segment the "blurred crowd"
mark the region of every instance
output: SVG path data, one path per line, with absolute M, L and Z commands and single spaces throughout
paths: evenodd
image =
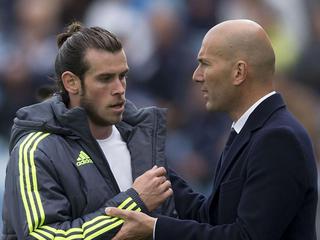
M 312 138 L 318 160 L 320 155 L 320 68 L 317 60 L 320 56 L 320 0 L 153 0 L 0 0 L 0 170 L 0 190 L 1 196 L 3 191 L 5 166 L 8 159 L 7 145 L 13 118 L 18 108 L 37 102 L 48 96 L 47 86 L 54 85 L 54 62 L 57 51 L 56 34 L 60 32 L 70 23 L 75 20 L 80 21 L 87 26 L 101 26 L 116 34 L 123 41 L 130 68 L 128 83 L 127 97 L 140 107 L 153 105 L 168 108 L 167 156 L 171 166 L 187 180 L 196 189 L 204 194 L 209 193 L 214 170 L 225 142 L 231 123 L 229 118 L 223 114 L 206 112 L 200 91 L 191 81 L 193 71 L 197 64 L 196 57 L 204 34 L 214 25 L 222 20 L 238 18 L 246 18 L 254 20 L 262 25 L 270 36 L 276 52 L 277 64 L 277 91 L 282 93 L 289 108 L 304 125 Z M 318 226 L 320 232 L 320 220 Z

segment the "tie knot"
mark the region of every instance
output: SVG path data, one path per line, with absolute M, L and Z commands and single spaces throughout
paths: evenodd
M 235 128 L 232 128 L 226 144 L 227 147 L 231 146 L 232 143 L 237 135 L 237 132 L 233 129 Z

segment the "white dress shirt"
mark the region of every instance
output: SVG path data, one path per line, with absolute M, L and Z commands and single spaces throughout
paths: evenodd
M 251 114 L 258 106 L 260 104 L 266 99 L 271 96 L 275 94 L 277 92 L 273 91 L 269 93 L 261 98 L 252 105 L 237 121 L 232 123 L 232 127 L 239 135 L 239 133 L 245 124 Z

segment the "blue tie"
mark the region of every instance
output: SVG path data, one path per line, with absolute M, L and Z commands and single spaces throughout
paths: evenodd
M 217 180 L 217 176 L 218 176 L 225 159 L 225 157 L 227 154 L 229 150 L 232 143 L 237 135 L 236 131 L 232 128 L 229 136 L 223 151 L 220 157 L 220 161 L 219 161 L 215 172 L 215 176 L 214 180 L 215 184 L 213 185 L 215 185 Z
M 220 166 L 222 166 L 223 163 L 225 159 L 225 156 L 228 154 L 230 147 L 232 144 L 234 140 L 237 135 L 237 132 L 233 129 L 235 128 L 232 128 L 229 136 L 224 149 L 222 153 Z

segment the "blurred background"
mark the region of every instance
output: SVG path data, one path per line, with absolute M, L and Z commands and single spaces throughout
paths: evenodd
M 55 36 L 74 20 L 82 21 L 86 26 L 101 26 L 116 34 L 123 41 L 130 68 L 128 83 L 127 97 L 140 107 L 154 105 L 168 108 L 167 156 L 171 166 L 187 180 L 197 191 L 207 194 L 211 191 L 213 173 L 226 139 L 231 123 L 228 117 L 222 114 L 206 112 L 201 94 L 194 86 L 191 80 L 192 74 L 197 64 L 196 58 L 203 36 L 213 25 L 227 19 L 244 18 L 255 20 L 263 26 L 270 36 L 276 52 L 277 62 L 277 91 L 282 93 L 289 108 L 304 125 L 312 138 L 318 160 L 320 151 L 320 0 L 152 0 L 0 0 L 0 207 L 2 202 L 6 164 L 8 160 L 8 145 L 10 130 L 15 113 L 20 107 L 35 103 L 48 94 L 44 87 L 54 84 L 54 61 L 57 49 Z M 320 235 L 320 217 L 318 213 L 318 230 Z

